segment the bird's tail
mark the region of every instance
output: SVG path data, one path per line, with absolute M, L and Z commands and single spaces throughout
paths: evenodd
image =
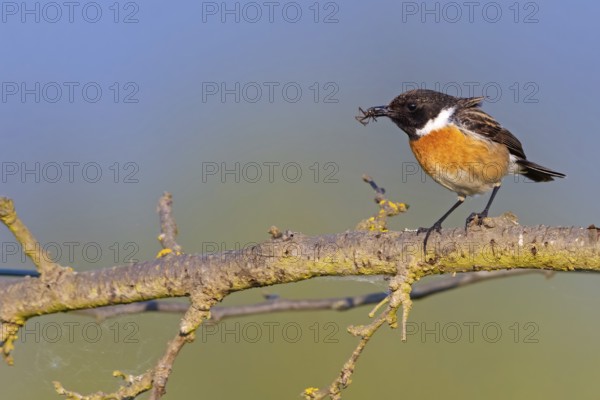
M 554 171 L 535 163 L 529 161 L 524 159 L 520 159 L 515 162 L 519 165 L 519 173 L 534 181 L 538 182 L 542 182 L 553 181 L 555 177 L 564 178 L 566 175 L 562 173 Z

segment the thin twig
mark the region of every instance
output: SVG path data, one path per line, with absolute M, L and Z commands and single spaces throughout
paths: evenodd
M 51 261 L 51 258 L 24 223 L 20 219 L 17 214 L 12 200 L 5 197 L 0 197 L 0 219 L 12 233 L 17 241 L 21 244 L 23 251 L 32 261 L 36 267 L 37 271 L 42 275 L 46 274 L 48 278 L 52 278 L 62 271 L 69 271 L 70 269 L 63 267 L 58 264 Z
M 385 232 L 388 230 L 387 221 L 389 217 L 393 217 L 408 210 L 409 206 L 404 203 L 388 200 L 385 196 L 385 190 L 383 187 L 379 187 L 371 177 L 365 174 L 363 174 L 362 178 L 364 182 L 368 183 L 370 186 L 376 193 L 374 200 L 378 204 L 379 209 L 377 214 L 359 222 L 356 226 L 356 230 L 374 231 Z
M 343 367 L 339 375 L 326 390 L 319 390 L 315 391 L 308 389 L 304 391 L 304 398 L 313 400 L 322 399 L 330 396 L 332 400 L 337 400 L 341 399 L 341 391 L 347 387 L 350 383 L 350 379 L 354 371 L 358 359 L 375 332 L 386 322 L 389 309 L 380 314 L 372 323 L 366 326 L 354 327 L 350 327 L 349 331 L 354 334 L 361 337 L 360 341 Z
M 159 215 L 161 232 L 158 238 L 164 250 L 158 256 L 163 256 L 172 252 L 176 255 L 181 254 L 182 250 L 181 246 L 176 242 L 176 238 L 178 231 L 172 212 L 172 197 L 171 193 L 165 192 L 164 193 L 159 200 L 157 211 Z
M 390 292 L 388 296 L 387 306 L 385 311 L 378 315 L 376 319 L 370 324 L 365 326 L 352 326 L 348 328 L 348 331 L 355 336 L 359 336 L 360 340 L 357 346 L 342 368 L 338 376 L 327 389 L 307 388 L 303 394 L 306 400 L 318 400 L 329 397 L 333 400 L 340 400 L 342 390 L 348 387 L 351 382 L 351 376 L 353 375 L 356 363 L 368 343 L 378 329 L 386 322 L 394 329 L 397 324 L 397 311 L 401 306 L 403 309 L 403 340 L 405 340 L 405 324 L 412 302 L 408 294 L 415 277 L 399 265 L 397 275 L 390 279 Z
M 344 311 L 363 306 L 377 304 L 387 297 L 387 292 L 377 292 L 363 295 L 317 299 L 284 299 L 279 297 L 255 304 L 239 306 L 232 306 L 226 307 L 216 306 L 211 309 L 211 322 L 217 322 L 229 318 L 280 312 L 325 310 Z M 414 300 L 421 299 L 453 289 L 472 284 L 499 278 L 503 278 L 533 273 L 548 276 L 553 273 L 551 271 L 529 270 L 518 270 L 483 271 L 464 273 L 435 280 L 415 286 L 410 296 Z M 93 317 L 100 321 L 120 316 L 148 312 L 172 313 L 181 314 L 188 310 L 189 303 L 154 300 L 129 304 L 109 306 L 99 308 L 73 311 L 73 313 Z
M 194 332 L 201 323 L 209 319 L 210 315 L 209 308 L 219 300 L 218 296 L 204 294 L 200 288 L 189 297 L 193 304 L 186 306 L 185 310 L 186 314 L 182 319 L 179 332 L 168 344 L 164 354 L 153 368 L 138 376 L 128 375 L 116 370 L 112 375 L 123 378 L 125 382 L 116 392 L 108 394 L 100 392 L 87 396 L 71 391 L 66 390 L 59 382 L 54 382 L 56 392 L 70 399 L 102 400 L 106 399 L 129 400 L 144 392 L 150 391 L 150 400 L 160 400 L 166 392 L 166 386 L 177 356 L 184 345 L 194 340 Z M 159 239 L 165 250 L 169 250 L 160 257 L 173 253 L 176 255 L 181 254 L 181 248 L 176 242 L 177 228 L 171 212 L 172 206 L 172 195 L 166 192 L 159 200 L 158 211 L 161 223 L 161 232 Z M 128 306 L 144 305 L 148 308 L 150 301 L 144 303 L 132 304 Z M 162 309 L 168 308 L 168 303 L 161 302 Z M 181 307 L 184 304 L 176 304 Z
M 157 364 L 154 369 L 153 386 L 150 395 L 150 400 L 159 400 L 166 392 L 165 388 L 169 377 L 172 371 L 172 367 L 179 352 L 183 346 L 192 340 L 186 335 L 178 334 L 168 343 L 167 350 L 161 359 Z

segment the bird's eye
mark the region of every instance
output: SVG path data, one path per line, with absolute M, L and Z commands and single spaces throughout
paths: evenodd
M 414 112 L 417 108 L 417 105 L 414 103 L 408 103 L 407 105 L 407 109 L 412 112 L 413 110 Z

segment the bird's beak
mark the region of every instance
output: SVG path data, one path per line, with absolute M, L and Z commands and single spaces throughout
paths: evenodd
M 361 108 L 358 108 L 361 114 L 355 117 L 361 124 L 366 125 L 370 122 L 370 120 L 376 121 L 376 117 L 389 116 L 389 111 L 388 106 L 377 106 L 373 107 L 369 107 L 366 111 Z

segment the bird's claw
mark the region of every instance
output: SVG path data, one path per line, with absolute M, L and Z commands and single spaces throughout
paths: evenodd
M 432 226 L 428 228 L 424 227 L 419 227 L 417 230 L 417 235 L 418 235 L 425 232 L 430 232 L 434 230 L 438 233 L 442 232 L 441 231 L 441 224 L 437 224 L 437 223 Z
M 478 226 L 482 226 L 484 218 L 487 218 L 488 214 L 487 210 L 482 212 L 480 213 L 474 213 L 476 212 L 471 213 L 466 220 L 465 227 L 465 231 L 467 231 L 469 226 L 473 224 L 473 221 L 477 221 L 474 223 Z
M 424 232 L 426 233 L 423 243 L 423 249 L 425 255 L 427 252 L 427 246 L 428 240 L 432 232 L 434 231 L 438 233 L 441 233 L 441 229 L 442 227 L 440 222 L 436 222 L 434 225 L 428 228 L 421 227 L 417 229 L 417 235 Z

